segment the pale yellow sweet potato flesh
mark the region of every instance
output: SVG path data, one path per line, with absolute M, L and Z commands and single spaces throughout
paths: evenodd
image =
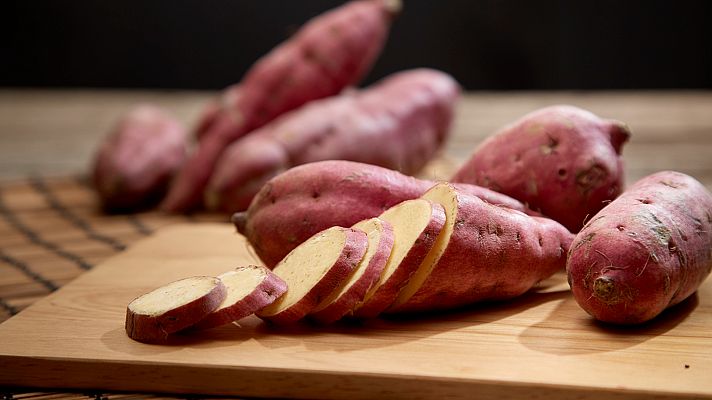
M 353 228 L 362 230 L 368 235 L 368 248 L 364 257 L 354 270 L 349 278 L 343 282 L 341 286 L 324 299 L 312 312 L 314 313 L 323 310 L 350 290 L 364 275 L 371 261 L 377 252 L 383 231 L 383 228 L 378 218 L 367 219 L 354 225 Z
M 208 294 L 215 288 L 216 282 L 214 278 L 198 276 L 179 280 L 158 288 L 135 299 L 128 306 L 130 311 L 134 313 L 149 316 L 156 316 L 171 310 L 177 309 L 198 299 Z
M 421 198 L 426 199 L 443 206 L 446 216 L 446 222 L 438 236 L 433 247 L 415 272 L 411 277 L 408 283 L 401 291 L 391 307 L 397 307 L 403 304 L 415 294 L 422 285 L 440 259 L 447 247 L 451 237 L 457 217 L 458 205 L 456 192 L 452 190 L 451 186 L 444 184 L 438 184 L 426 192 Z
M 219 275 L 218 277 L 227 288 L 227 295 L 225 299 L 219 307 L 213 312 L 217 312 L 231 306 L 252 293 L 255 289 L 265 278 L 267 271 L 262 268 L 251 266 L 243 266 Z
M 340 258 L 346 242 L 347 238 L 342 228 L 335 227 L 325 230 L 311 238 L 293 250 L 274 268 L 273 272 L 287 283 L 289 289 L 282 297 L 262 310 L 259 315 L 265 317 L 277 314 L 293 306 L 306 296 Z
M 415 199 L 406 201 L 388 209 L 378 217 L 392 224 L 394 231 L 394 241 L 390 256 L 382 272 L 379 280 L 369 291 L 364 298 L 363 303 L 367 303 L 375 293 L 381 285 L 388 281 L 395 272 L 406 257 L 422 233 L 430 223 L 432 212 L 432 205 L 427 201 L 419 199 Z

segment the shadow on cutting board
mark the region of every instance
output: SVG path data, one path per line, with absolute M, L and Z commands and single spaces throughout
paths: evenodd
M 452 310 L 424 313 L 385 316 L 380 318 L 362 320 L 346 319 L 330 325 L 322 325 L 305 321 L 286 326 L 276 326 L 265 322 L 254 316 L 247 317 L 237 323 L 199 332 L 188 331 L 171 336 L 169 340 L 159 345 L 137 346 L 135 342 L 127 337 L 122 327 L 106 332 L 101 341 L 109 348 L 115 351 L 137 355 L 144 355 L 175 352 L 187 348 L 217 348 L 231 346 L 253 339 L 266 348 L 305 347 L 310 350 L 345 352 L 363 349 L 388 347 L 408 342 L 421 340 L 446 332 L 467 329 L 467 334 L 487 333 L 489 324 L 496 323 L 514 325 L 514 329 L 522 329 L 526 322 L 512 317 L 538 306 L 569 297 L 570 293 L 567 288 L 561 289 L 560 280 L 545 282 L 536 289 L 512 300 L 493 303 L 483 303 Z
M 450 331 L 463 331 L 462 339 L 466 340 L 465 334 L 487 334 L 491 329 L 490 324 L 515 325 L 512 329 L 521 329 L 527 319 L 518 319 L 517 315 L 544 304 L 561 300 L 570 296 L 569 290 L 562 290 L 561 286 L 547 283 L 513 300 L 499 302 L 481 303 L 452 310 L 398 315 L 388 315 L 378 318 L 362 320 L 345 320 L 326 326 L 306 322 L 284 327 L 262 324 L 257 326 L 255 339 L 267 348 L 276 348 L 299 345 L 311 350 L 345 352 L 371 348 L 381 348 L 424 339 Z M 272 340 L 278 336 L 281 340 Z M 348 340 L 344 340 L 344 336 L 348 336 Z
M 461 332 L 461 340 L 468 340 L 467 335 L 488 335 L 495 331 L 502 330 L 515 334 L 519 332 L 517 339 L 521 344 L 535 351 L 564 355 L 614 351 L 633 346 L 669 331 L 685 320 L 699 303 L 697 295 L 666 311 L 651 322 L 634 327 L 618 327 L 596 322 L 577 305 L 568 288 L 565 276 L 562 272 L 543 282 L 530 292 L 509 301 L 481 303 L 452 310 L 402 315 L 388 315 L 378 318 L 362 320 L 346 319 L 330 325 L 321 325 L 305 321 L 286 326 L 278 326 L 267 323 L 254 316 L 247 317 L 236 323 L 200 332 L 190 331 L 173 335 L 168 341 L 159 345 L 139 346 L 125 335 L 123 327 L 107 332 L 101 341 L 112 350 L 137 355 L 168 353 L 186 348 L 218 348 L 238 345 L 242 342 L 253 340 L 266 348 L 304 347 L 308 350 L 346 352 L 372 348 L 383 348 L 425 339 L 447 332 Z
M 635 346 L 653 338 L 666 334 L 686 320 L 699 304 L 699 298 L 697 292 L 679 304 L 667 309 L 656 318 L 643 324 L 634 326 L 621 326 L 599 322 L 591 317 L 579 307 L 573 297 L 569 297 L 562 301 L 547 318 L 529 327 L 519 335 L 519 341 L 525 346 L 536 351 L 560 355 L 587 354 L 594 353 L 611 352 Z
M 580 309 L 568 290 L 548 292 L 531 292 L 511 301 L 483 304 L 443 312 L 385 317 L 366 320 L 347 320 L 324 326 L 308 322 L 302 322 L 287 326 L 274 326 L 253 316 L 241 320 L 238 325 L 233 324 L 200 332 L 187 332 L 174 335 L 166 342 L 159 345 L 137 346 L 135 342 L 127 337 L 123 328 L 118 328 L 105 333 L 100 340 L 111 350 L 136 355 L 153 355 L 180 351 L 186 348 L 217 348 L 234 346 L 245 341 L 254 340 L 266 348 L 304 347 L 308 350 L 346 352 L 372 348 L 384 348 L 408 342 L 421 340 L 450 331 L 463 331 L 462 339 L 466 340 L 465 334 L 487 334 L 494 324 L 504 325 L 498 329 L 522 330 L 517 339 L 522 345 L 539 352 L 561 355 L 585 354 L 608 352 L 629 348 L 666 333 L 684 321 L 699 304 L 698 296 L 694 295 L 683 302 L 665 311 L 657 318 L 645 324 L 632 327 L 620 327 L 597 322 Z M 529 325 L 526 318 L 520 319 L 515 315 L 550 302 L 559 302 L 546 318 Z

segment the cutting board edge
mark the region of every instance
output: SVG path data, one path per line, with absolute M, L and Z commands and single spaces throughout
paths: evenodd
M 524 399 L 534 395 L 552 400 L 575 398 L 580 399 L 624 399 L 628 400 L 659 399 L 712 399 L 712 395 L 703 393 L 658 392 L 602 387 L 560 385 L 547 383 L 486 380 L 361 372 L 353 373 L 332 371 L 283 369 L 271 367 L 212 366 L 170 363 L 78 360 L 69 361 L 63 358 L 17 356 L 0 354 L 0 365 L 16 367 L 0 370 L 0 387 L 20 387 L 85 390 L 89 388 L 96 389 L 155 393 L 192 394 L 232 396 L 329 399 L 391 398 L 426 399 L 436 398 L 471 399 L 476 392 L 476 399 Z M 36 372 L 49 369 L 63 372 L 58 380 L 44 380 Z M 145 380 L 146 375 L 153 376 L 151 385 L 144 385 L 141 379 L 132 379 L 140 375 Z

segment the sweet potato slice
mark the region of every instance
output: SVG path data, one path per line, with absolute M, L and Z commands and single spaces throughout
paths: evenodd
M 340 227 L 332 227 L 314 235 L 291 252 L 274 268 L 273 272 L 287 283 L 289 289 L 282 297 L 256 314 L 260 317 L 275 323 L 282 324 L 294 322 L 302 318 L 315 308 L 347 279 L 366 253 L 368 244 L 368 238 L 366 233 L 360 230 Z
M 390 257 L 377 283 L 365 296 L 363 302 L 356 306 L 353 313 L 355 317 L 368 318 L 375 317 L 392 304 L 400 291 L 407 283 L 411 276 L 423 261 L 433 245 L 446 220 L 445 213 L 441 205 L 422 199 L 413 199 L 401 203 L 387 210 L 378 217 L 392 224 L 394 231 L 394 242 Z
M 253 265 L 239 266 L 234 270 L 226 272 L 218 276 L 227 288 L 227 295 L 218 308 L 191 328 L 195 329 L 207 329 L 227 324 L 253 314 L 272 303 L 287 291 L 287 284 L 280 278 L 265 267 Z
M 197 276 L 179 280 L 158 288 L 135 299 L 128 305 L 126 314 L 125 329 L 129 337 L 135 340 L 143 342 L 159 342 L 167 339 L 168 335 L 193 325 L 205 317 L 218 307 L 227 295 L 226 287 L 219 278 L 206 276 Z
M 372 218 L 355 224 L 353 228 L 362 230 L 368 234 L 368 249 L 365 255 L 352 274 L 338 289 L 333 292 L 313 310 L 310 316 L 316 321 L 324 324 L 333 322 L 338 320 L 350 312 L 358 302 L 362 301 L 367 292 L 379 279 L 391 253 L 394 241 L 393 229 L 390 223 L 378 218 Z
M 421 197 L 441 205 L 445 213 L 446 221 L 436 238 L 432 247 L 423 261 L 400 292 L 389 308 L 396 309 L 412 297 L 415 292 L 420 288 L 425 280 L 430 274 L 447 247 L 451 237 L 457 216 L 458 205 L 457 198 L 457 194 L 450 185 L 440 185 L 435 186 Z

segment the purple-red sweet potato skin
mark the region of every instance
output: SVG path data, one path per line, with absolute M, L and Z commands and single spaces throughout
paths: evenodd
M 206 202 L 209 208 L 232 212 L 244 210 L 263 184 L 273 176 L 293 166 L 322 160 L 339 159 L 373 164 L 411 174 L 420 170 L 442 146 L 449 132 L 460 87 L 447 73 L 423 68 L 396 73 L 370 88 L 359 92 L 353 92 L 313 102 L 297 110 L 290 112 L 230 145 L 220 158 L 206 192 Z
M 208 315 L 219 306 L 227 294 L 226 286 L 217 278 L 209 277 L 217 282 L 212 290 L 203 296 L 183 305 L 154 316 L 134 312 L 131 308 L 131 304 L 127 307 L 125 323 L 125 331 L 130 338 L 144 343 L 157 343 L 168 339 L 169 335 L 189 327 Z
M 481 185 L 516 198 L 530 207 L 561 223 L 573 232 L 579 232 L 586 218 L 592 216 L 622 191 L 624 174 L 621 153 L 621 149 L 631 133 L 624 124 L 618 121 L 602 119 L 587 111 L 571 106 L 549 106 L 533 112 L 504 128 L 478 146 L 470 158 L 454 176 L 452 181 Z
M 458 192 L 458 206 L 457 221 L 445 251 L 430 274 L 411 298 L 391 312 L 411 312 L 441 310 L 470 304 L 480 301 L 506 300 L 522 295 L 539 282 L 565 267 L 566 255 L 573 236 L 565 227 L 553 220 L 541 217 L 532 217 L 518 211 L 489 204 L 476 197 Z
M 269 270 L 264 278 L 255 288 L 252 292 L 231 306 L 213 312 L 188 329 L 195 330 L 209 329 L 237 321 L 258 311 L 271 304 L 288 290 L 287 283 Z M 248 268 L 265 268 L 261 266 L 249 266 Z
M 177 212 L 187 211 L 199 206 L 203 199 L 203 192 L 212 174 L 216 161 L 230 143 L 288 111 L 295 109 L 310 101 L 335 95 L 345 88 L 358 82 L 366 73 L 380 52 L 387 37 L 394 10 L 386 0 L 364 0 L 351 2 L 316 17 L 309 21 L 292 37 L 272 50 L 255 63 L 237 86 L 233 85 L 222 102 L 221 108 L 217 113 L 208 109 L 203 121 L 199 126 L 206 131 L 195 134 L 200 138 L 200 145 L 182 169 L 162 206 L 166 211 Z
M 239 232 L 246 236 L 257 254 L 268 267 L 273 267 L 291 250 L 314 234 L 332 226 L 350 226 L 361 220 L 377 216 L 387 209 L 405 200 L 417 198 L 436 183 L 430 181 L 417 179 L 392 170 L 372 165 L 347 161 L 332 160 L 305 164 L 291 169 L 277 176 L 264 185 L 252 202 L 247 211 L 234 214 L 233 220 Z M 491 203 L 522 210 L 526 209 L 522 204 L 506 196 L 478 186 L 461 184 L 458 188 L 480 197 Z
M 165 194 L 171 179 L 181 166 L 187 157 L 186 145 L 187 141 L 185 129 L 175 118 L 157 106 L 146 104 L 142 104 L 135 107 L 122 117 L 101 144 L 95 155 L 92 170 L 92 181 L 104 207 L 110 210 L 128 210 L 153 205 Z
M 678 172 L 664 171 L 642 178 L 596 215 L 577 235 L 568 256 L 567 269 L 570 287 L 578 304 L 596 319 L 617 324 L 638 324 L 654 318 L 665 309 L 682 301 L 694 293 L 712 269 L 712 194 L 694 178 Z

